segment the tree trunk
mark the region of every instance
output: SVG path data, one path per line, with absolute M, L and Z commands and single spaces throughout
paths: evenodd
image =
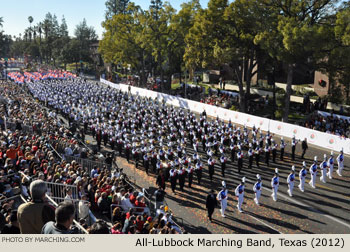
M 243 73 L 243 69 L 240 69 L 238 64 L 234 63 L 234 75 L 236 75 L 237 80 L 239 88 L 239 106 L 240 106 L 239 110 L 242 112 L 244 112 L 246 110 L 245 105 L 245 93 L 243 87 L 242 77 Z
M 287 85 L 286 89 L 285 106 L 283 120 L 283 122 L 288 122 L 288 118 L 290 109 L 290 98 L 292 91 L 293 73 L 293 64 L 289 63 L 288 66 Z

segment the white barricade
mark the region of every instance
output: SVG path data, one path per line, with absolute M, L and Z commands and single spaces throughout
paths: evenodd
M 336 151 L 343 149 L 344 153 L 350 154 L 350 139 L 318 131 L 295 125 L 273 120 L 244 113 L 234 111 L 215 106 L 194 101 L 157 92 L 132 86 L 130 92 L 134 95 L 138 95 L 160 100 L 165 100 L 167 104 L 188 109 L 194 112 L 200 113 L 205 110 L 208 116 L 215 117 L 225 120 L 230 120 L 234 124 L 238 124 L 245 125 L 249 127 L 255 126 L 264 131 L 269 131 L 275 134 L 290 138 L 294 136 L 298 139 L 302 140 L 306 138 L 310 144 Z M 102 79 L 101 82 L 108 85 L 119 89 L 127 93 L 129 86 L 124 84 L 115 84 Z

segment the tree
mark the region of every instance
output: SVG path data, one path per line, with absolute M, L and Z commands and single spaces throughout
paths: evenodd
M 147 43 L 142 35 L 146 19 L 143 12 L 140 7 L 132 3 L 130 3 L 127 9 L 127 14 L 120 13 L 111 17 L 113 18 L 102 23 L 105 30 L 103 37 L 99 45 L 99 50 L 105 61 L 117 65 L 125 66 L 129 65 L 138 72 L 141 77 L 141 82 L 145 82 L 145 71 L 146 43 Z
M 185 39 L 187 45 L 184 57 L 187 66 L 192 72 L 197 68 L 215 68 L 219 67 L 224 63 L 220 57 L 214 57 L 214 48 L 223 48 L 223 42 L 226 36 L 226 29 L 224 17 L 226 7 L 228 6 L 228 0 L 210 0 L 207 9 L 199 9 L 195 16 L 193 26 L 189 31 Z
M 214 48 L 214 58 L 218 58 L 217 62 L 221 60 L 226 63 L 229 63 L 233 70 L 233 75 L 235 78 L 239 87 L 240 99 L 240 111 L 247 112 L 248 108 L 248 101 L 250 94 L 251 79 L 257 74 L 257 64 L 259 56 L 262 54 L 260 46 L 254 43 L 254 39 L 259 32 L 265 29 L 264 24 L 270 21 L 270 16 L 268 12 L 263 15 L 264 11 L 261 5 L 255 0 L 236 0 L 227 7 L 224 15 L 225 19 L 226 33 L 223 40 L 224 43 L 217 43 Z M 243 87 L 245 83 L 245 92 Z
M 111 19 L 112 19 L 113 16 L 119 14 L 127 14 L 127 8 L 130 1 L 131 0 L 109 0 L 105 2 L 105 4 L 107 9 L 105 15 L 106 20 Z
M 288 122 L 288 118 L 290 109 L 290 96 L 292 92 L 293 78 L 294 69 L 297 64 L 304 64 L 309 61 L 317 47 L 313 47 L 317 42 L 318 36 L 315 35 L 324 21 L 331 13 L 336 0 L 292 0 L 288 1 L 280 0 L 260 0 L 260 3 L 264 6 L 266 10 L 273 11 L 272 15 L 274 18 L 272 22 L 266 24 L 266 29 L 258 34 L 255 39 L 256 43 L 261 45 L 265 50 L 269 52 L 270 56 L 284 62 L 287 67 L 287 83 L 283 121 Z
M 83 21 L 76 26 L 74 33 L 76 38 L 77 38 L 80 43 L 79 54 L 80 55 L 79 60 L 81 61 L 92 62 L 92 59 L 90 53 L 91 44 L 95 42 L 97 42 L 97 37 L 95 29 L 91 26 L 88 26 L 85 19 L 83 19 Z

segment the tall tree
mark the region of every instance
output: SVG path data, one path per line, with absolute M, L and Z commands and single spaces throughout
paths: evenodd
M 273 21 L 266 24 L 266 30 L 258 34 L 255 41 L 264 47 L 274 59 L 275 57 L 286 64 L 287 68 L 287 83 L 283 121 L 288 122 L 288 118 L 290 110 L 290 96 L 292 92 L 293 78 L 294 69 L 297 64 L 305 64 L 313 54 L 315 48 L 309 45 L 315 45 L 315 39 L 319 38 L 315 34 L 324 20 L 329 16 L 332 11 L 337 0 L 291 0 L 287 1 L 281 0 L 260 0 L 261 4 L 269 11 L 273 10 Z
M 106 8 L 105 16 L 106 20 L 111 19 L 112 19 L 113 16 L 119 14 L 127 14 L 127 8 L 130 1 L 131 0 L 107 0 L 105 3 L 107 10 Z

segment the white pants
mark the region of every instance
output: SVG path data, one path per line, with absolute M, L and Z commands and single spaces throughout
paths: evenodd
M 275 186 L 272 188 L 273 192 L 271 196 L 272 196 L 274 201 L 277 201 L 277 194 L 278 190 L 278 186 L 279 185 Z
M 254 200 L 257 205 L 259 205 L 259 201 L 261 194 L 261 190 L 257 190 L 255 193 L 255 197 Z
M 242 212 L 241 207 L 243 203 L 244 198 L 244 194 L 242 193 L 240 195 L 239 193 L 239 197 L 238 195 L 237 197 L 238 200 L 237 207 L 240 212 L 241 210 Z
M 292 197 L 293 196 L 294 182 L 290 182 L 288 185 L 288 189 L 289 188 L 287 191 L 290 197 Z
M 221 215 L 224 216 L 225 211 L 227 207 L 227 199 L 223 199 L 222 201 L 221 199 Z
M 328 179 L 332 179 L 332 176 L 334 165 L 330 165 L 329 168 L 329 172 L 328 170 L 327 176 L 330 178 Z
M 315 184 L 316 182 L 316 178 L 317 172 L 315 172 L 311 174 L 311 179 L 309 183 L 313 188 L 316 188 Z
M 337 174 L 340 176 L 342 176 L 342 171 L 344 167 L 343 163 L 338 163 L 338 167 Z
M 300 191 L 304 192 L 305 178 L 301 178 L 303 179 L 300 179 L 300 183 L 298 187 L 299 187 Z
M 321 169 L 321 174 L 320 181 L 324 183 L 326 183 L 327 170 L 328 169 L 325 168 Z

